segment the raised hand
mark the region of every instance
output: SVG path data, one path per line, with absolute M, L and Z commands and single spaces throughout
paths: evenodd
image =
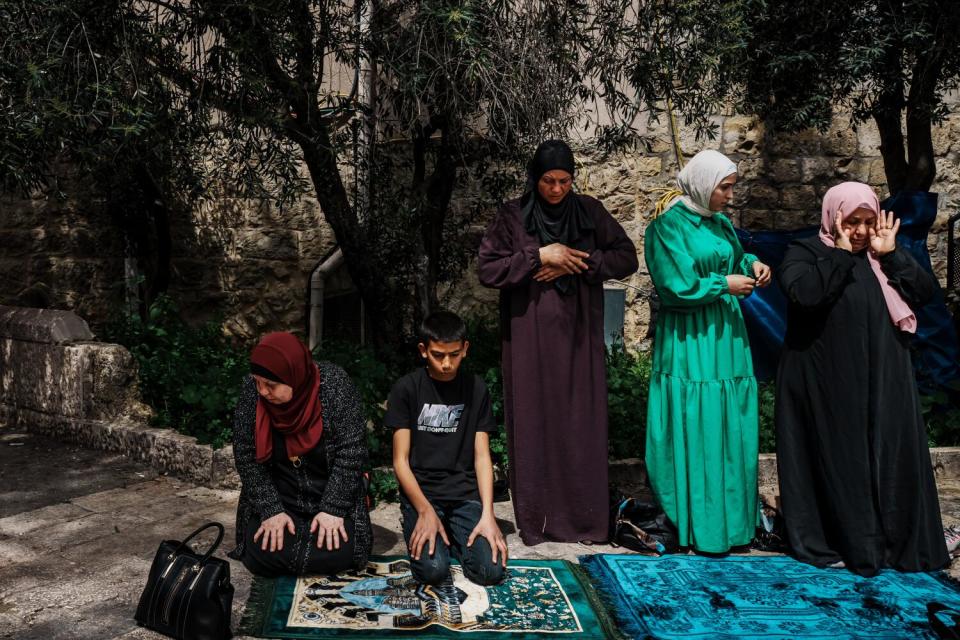
M 835 247 L 852 253 L 853 249 L 849 235 L 844 229 L 842 223 L 843 217 L 842 208 L 838 208 L 835 219 L 834 232 L 834 239 Z
M 868 228 L 870 249 L 873 254 L 878 257 L 888 254 L 896 249 L 896 238 L 900 225 L 900 219 L 894 220 L 894 213 L 881 210 L 874 228 Z

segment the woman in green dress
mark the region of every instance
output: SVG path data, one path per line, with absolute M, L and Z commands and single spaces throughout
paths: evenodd
M 731 201 L 737 177 L 736 165 L 720 152 L 708 150 L 696 154 L 676 178 L 681 192 L 645 230 L 645 261 L 661 302 L 655 335 L 647 421 L 646 463 L 651 485 L 666 514 L 677 525 L 680 544 L 706 553 L 723 553 L 752 541 L 758 514 L 757 474 L 758 444 L 757 392 L 747 334 L 738 299 L 771 282 L 771 269 L 743 250 L 729 219 L 719 211 Z

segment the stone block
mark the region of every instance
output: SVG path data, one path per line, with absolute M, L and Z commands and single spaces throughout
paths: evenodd
M 157 429 L 151 452 L 151 465 L 158 469 L 205 484 L 210 481 L 211 476 L 213 456 L 211 447 L 198 444 L 195 438 L 166 430 Z
M 779 158 L 769 163 L 767 170 L 767 175 L 774 183 L 781 184 L 802 182 L 802 173 L 798 160 L 787 158 Z
M 851 181 L 864 181 L 868 178 L 869 165 L 870 159 L 850 158 L 836 158 L 834 162 L 834 174 L 836 177 Z
M 816 157 L 805 157 L 800 159 L 801 175 L 801 182 L 810 183 L 821 179 L 833 177 L 835 170 L 835 163 L 832 159 L 825 157 L 820 156 Z
M 845 116 L 835 117 L 828 130 L 823 136 L 822 141 L 822 149 L 824 154 L 831 156 L 846 156 L 851 157 L 857 154 L 858 150 L 858 141 L 856 132 L 849 118 Z
M 652 177 L 659 176 L 663 169 L 663 159 L 657 155 L 645 155 L 636 158 L 634 164 L 637 174 L 648 177 Z
M 331 227 L 326 224 L 320 224 L 308 228 L 301 232 L 299 243 L 299 257 L 302 259 L 309 259 L 315 261 L 321 260 L 333 250 L 337 244 L 335 236 Z
M 152 414 L 151 409 L 140 401 L 137 362 L 126 348 L 120 345 L 105 343 L 93 343 L 88 346 L 91 360 L 92 381 L 91 400 L 87 417 L 102 420 L 123 420 L 137 422 L 147 422 Z
M 735 115 L 726 118 L 723 123 L 723 134 L 722 139 L 724 154 L 737 153 L 749 155 L 757 154 L 760 149 L 760 145 L 763 138 L 763 127 L 757 118 L 752 116 Z
M 775 212 L 773 221 L 775 229 L 790 230 L 798 229 L 813 225 L 819 225 L 821 215 L 819 210 L 809 209 L 804 210 L 782 211 Z
M 12 229 L 0 230 L 0 246 L 3 246 L 4 254 L 11 257 L 16 256 L 26 257 L 46 251 L 46 232 L 42 229 L 32 229 L 28 230 Z
M 89 363 L 83 348 L 78 349 L 71 346 L 60 346 L 8 339 L 0 339 L 0 388 L 4 392 L 4 403 L 49 414 L 80 418 L 84 416 L 88 400 L 88 389 Z
M 744 210 L 740 213 L 736 226 L 753 231 L 773 229 L 775 216 L 774 212 L 770 210 L 749 208 Z
M 960 478 L 960 447 L 944 447 L 940 448 L 931 449 L 931 462 L 935 473 L 938 478 Z
M 740 179 L 745 180 L 753 180 L 767 177 L 766 172 L 765 161 L 761 158 L 746 158 L 738 162 L 738 174 Z
M 886 177 L 884 165 L 882 158 L 876 158 L 865 162 L 865 166 L 866 182 L 871 185 L 886 185 Z
M 819 154 L 821 147 L 821 135 L 814 129 L 807 129 L 797 132 L 768 132 L 765 139 L 765 145 L 767 153 L 774 157 L 788 157 L 798 155 L 814 156 Z
M 814 208 L 818 205 L 817 196 L 813 187 L 809 185 L 787 186 L 781 192 L 782 198 L 781 202 L 784 209 L 810 209 Z
M 932 127 L 931 133 L 934 155 L 939 156 L 946 155 L 950 150 L 953 144 L 957 139 L 957 130 L 960 125 L 960 120 L 954 116 L 949 116 L 940 124 Z
M 631 459 L 612 460 L 609 465 L 609 483 L 623 491 L 627 492 L 631 487 L 643 487 L 647 481 L 647 475 L 644 462 L 641 458 L 629 458 Z
M 0 336 L 25 341 L 52 344 L 61 344 L 71 342 L 93 340 L 93 335 L 85 321 L 71 311 L 4 306 L 0 306 Z
M 299 232 L 282 229 L 262 228 L 264 229 L 252 229 L 241 231 L 238 240 L 237 251 L 245 259 L 286 260 L 296 260 L 299 256 Z
M 748 206 L 760 208 L 774 208 L 779 205 L 780 197 L 780 190 L 768 184 L 762 183 L 755 183 L 750 185 L 746 202 Z
M 241 484 L 239 476 L 236 469 L 232 445 L 221 448 L 213 451 L 211 476 L 210 481 L 210 486 L 220 489 L 232 489 L 237 490 L 241 488 Z
M 701 150 L 709 148 L 715 148 L 719 145 L 716 137 L 720 135 L 722 131 L 723 118 L 719 116 L 709 116 L 709 125 L 716 136 L 712 139 L 705 136 L 697 139 L 695 127 L 682 125 L 678 117 L 679 137 L 681 152 L 686 156 L 691 157 Z M 664 115 L 665 123 L 668 116 Z
M 880 155 L 881 138 L 875 122 L 871 119 L 856 125 L 856 132 L 858 144 L 858 154 L 862 156 L 876 156 Z
M 760 453 L 758 463 L 758 483 L 761 485 L 778 485 L 778 478 L 776 460 L 776 455 L 771 453 Z

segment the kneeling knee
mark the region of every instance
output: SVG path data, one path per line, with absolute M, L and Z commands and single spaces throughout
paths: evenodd
M 438 585 L 445 581 L 449 574 L 449 561 L 442 558 L 436 557 L 418 561 L 413 561 L 411 567 L 411 572 L 414 578 L 420 583 L 430 585 Z
M 483 586 L 490 586 L 498 584 L 503 581 L 506 576 L 506 570 L 502 565 L 491 563 L 482 563 L 477 566 L 472 565 L 464 566 L 464 574 L 467 579 L 476 584 Z

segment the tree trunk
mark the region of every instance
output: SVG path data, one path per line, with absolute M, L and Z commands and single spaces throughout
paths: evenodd
M 403 316 L 400 309 L 391 308 L 391 287 L 389 274 L 379 273 L 367 256 L 377 248 L 369 246 L 358 220 L 356 213 L 349 201 L 328 135 L 322 131 L 308 140 L 298 139 L 320 205 L 325 218 L 333 229 L 338 245 L 343 252 L 347 269 L 369 312 L 368 317 L 371 324 L 373 345 L 379 350 L 392 343 L 402 334 Z
M 881 142 L 880 150 L 883 159 L 889 194 L 893 195 L 903 189 L 906 182 L 908 170 L 904 137 L 901 122 L 902 112 L 905 105 L 904 96 L 904 86 L 901 73 L 903 61 L 902 43 L 898 41 L 890 44 L 884 53 L 884 64 L 887 81 L 880 87 L 880 91 L 873 109 L 873 116 L 878 128 Z M 883 15 L 891 23 L 898 18 L 898 13 L 894 8 Z M 892 34 L 896 32 L 894 24 L 887 24 L 886 28 L 891 29 Z
M 171 276 L 172 242 L 170 224 L 171 218 L 167 201 L 162 189 L 147 166 L 139 163 L 134 172 L 152 222 L 153 236 L 153 243 L 145 231 L 140 237 L 143 241 L 137 252 L 142 271 L 146 275 L 145 288 L 142 303 L 148 309 L 158 296 L 168 290 Z
M 912 71 L 910 89 L 908 96 L 906 117 L 909 167 L 907 178 L 904 185 L 905 189 L 928 192 L 936 176 L 936 164 L 932 139 L 933 111 L 938 101 L 936 89 L 938 80 L 942 71 L 942 58 L 939 47 L 934 48 L 918 58 Z

